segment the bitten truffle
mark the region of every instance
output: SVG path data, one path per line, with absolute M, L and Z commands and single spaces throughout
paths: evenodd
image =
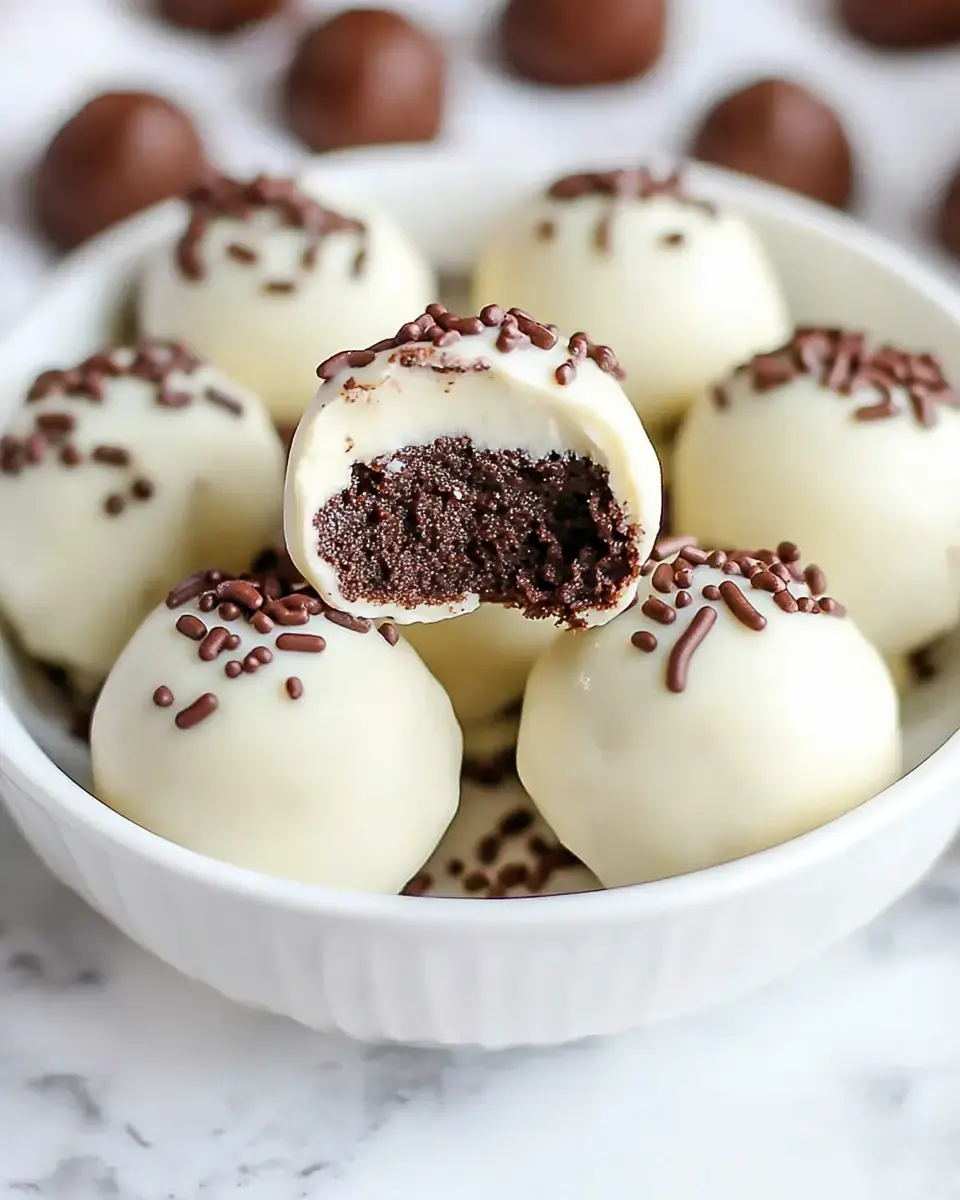
M 157 8 L 160 15 L 171 24 L 188 30 L 220 35 L 230 34 L 242 28 L 271 18 L 284 8 L 286 0 L 157 0 Z
M 776 552 L 711 554 L 693 547 L 647 567 L 635 607 L 601 629 L 561 636 L 536 663 L 527 687 L 518 745 L 518 768 L 522 782 L 561 840 L 609 887 L 637 883 L 700 869 L 762 850 L 815 828 L 867 800 L 895 781 L 901 771 L 897 692 L 882 659 L 835 600 L 824 596 L 820 574 L 809 586 L 795 545 L 783 542 Z M 888 557 L 874 550 L 890 579 Z
M 839 117 L 831 108 L 805 88 L 784 79 L 764 79 L 727 96 L 709 111 L 695 136 L 691 152 L 696 158 L 756 177 L 841 209 L 849 207 L 854 195 L 854 166 L 850 143 Z
M 446 68 L 443 50 L 432 37 L 397 13 L 376 9 L 346 10 L 306 32 L 296 50 L 285 81 L 285 101 L 288 121 L 295 134 L 315 152 L 363 145 L 428 141 L 437 137 L 443 115 Z
M 446 695 L 409 646 L 372 625 L 328 610 L 313 592 L 269 569 L 236 578 L 217 572 L 199 574 L 180 583 L 135 633 L 105 683 L 94 714 L 91 739 L 95 795 L 110 807 L 161 836 L 200 853 L 274 876 L 322 886 L 397 893 L 431 853 L 453 816 L 458 804 L 461 736 Z
M 33 184 L 34 211 L 43 231 L 60 249 L 69 250 L 95 234 L 149 206 L 186 191 L 203 177 L 206 170 L 204 149 L 191 119 L 180 109 L 160 96 L 136 92 L 113 92 L 97 96 L 82 107 L 54 136 L 40 161 Z
M 889 346 L 872 349 L 862 333 L 833 329 L 803 328 L 778 351 L 756 357 L 698 401 L 681 430 L 676 450 L 672 496 L 677 527 L 692 532 L 708 545 L 771 545 L 782 530 L 788 530 L 824 571 L 865 635 L 889 656 L 905 655 L 950 628 L 960 619 L 960 565 L 950 548 L 960 546 L 960 400 L 934 357 Z
M 185 338 L 235 378 L 261 395 L 278 424 L 295 424 L 316 390 L 316 364 L 342 346 L 367 344 L 385 328 L 395 328 L 407 314 L 425 305 L 436 291 L 432 273 L 422 255 L 388 217 L 374 213 L 361 215 L 334 210 L 291 179 L 260 176 L 246 182 L 222 177 L 189 193 L 186 225 L 175 244 L 159 248 L 145 269 L 139 297 L 141 330 L 153 336 Z
M 284 450 L 260 401 L 177 343 L 143 342 L 136 346 L 101 351 L 70 370 L 50 370 L 39 376 L 0 444 L 0 560 L 19 567 L 0 572 L 0 606 L 27 651 L 41 661 L 66 669 L 80 692 L 97 687 L 141 619 L 165 592 L 171 578 L 212 560 L 239 570 L 259 547 L 275 537 L 280 518 Z
M 425 314 L 367 350 L 341 352 L 318 368 L 323 382 L 294 439 L 289 460 L 285 504 L 286 543 L 294 561 L 327 602 L 363 617 L 393 616 L 400 623 L 446 619 L 476 609 L 481 602 L 505 604 L 531 616 L 577 626 L 606 622 L 631 601 L 639 571 L 658 530 L 661 503 L 660 464 L 617 379 L 619 368 L 614 352 L 580 334 L 568 338 L 519 311 L 487 306 L 478 317 L 459 317 L 434 304 Z
M 582 0 L 508 0 L 503 12 L 498 33 L 499 50 L 504 60 L 517 74 L 535 82 L 563 87 L 576 87 L 624 81 L 644 74 L 659 61 L 664 47 L 667 22 L 667 0 L 592 0 L 587 11 Z
M 939 216 L 939 232 L 942 243 L 948 251 L 960 259 L 960 166 L 947 187 L 942 198 Z
M 943 46 L 960 40 L 960 5 L 954 0 L 839 0 L 839 8 L 842 19 L 850 31 L 868 43 L 891 50 L 909 50 Z
M 525 202 L 511 218 L 501 221 L 479 260 L 474 281 L 474 302 L 501 295 L 565 329 L 589 329 L 592 335 L 618 348 L 625 374 L 624 388 L 650 430 L 675 424 L 699 390 L 747 356 L 780 343 L 790 330 L 785 302 L 772 266 L 758 238 L 743 219 L 688 191 L 679 171 L 659 176 L 642 167 L 602 172 L 584 172 L 558 179 L 542 194 Z

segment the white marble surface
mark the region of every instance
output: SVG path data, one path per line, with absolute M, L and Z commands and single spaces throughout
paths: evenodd
M 151 960 L 54 883 L 0 817 L 0 1195 L 135 1200 L 246 1196 L 253 1200 L 396 1200 L 475 1199 L 505 1191 L 575 1200 L 602 1196 L 660 1200 L 952 1200 L 960 1195 L 960 856 L 951 854 L 922 886 L 866 931 L 789 982 L 721 1011 L 658 1030 L 550 1052 L 487 1055 L 367 1048 L 236 1008 Z M 830 38 L 821 0 L 677 0 L 673 46 L 662 68 L 644 83 L 590 95 L 545 94 L 500 79 L 478 50 L 489 4 L 455 0 L 410 0 L 450 36 L 459 57 L 447 137 L 504 144 L 505 153 L 520 153 L 526 137 L 609 138 L 612 145 L 679 147 L 703 97 L 743 74 L 788 68 L 841 100 L 863 155 L 864 212 L 871 221 L 921 247 L 924 209 L 951 161 L 960 158 L 960 52 L 891 61 Z M 221 160 L 236 169 L 288 165 L 298 151 L 270 122 L 270 82 L 292 32 L 290 23 L 246 36 L 207 62 L 205 44 L 150 25 L 137 4 L 90 0 L 0 0 L 0 321 L 14 317 L 39 280 L 48 258 L 26 232 L 19 184 L 38 143 L 87 91 L 110 85 L 158 86 L 193 106 Z

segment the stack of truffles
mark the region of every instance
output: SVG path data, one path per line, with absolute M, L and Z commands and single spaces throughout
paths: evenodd
M 146 263 L 138 292 L 140 340 L 40 374 L 0 446 L 0 556 L 32 566 L 0 577 L 0 605 L 25 650 L 95 707 L 90 734 L 96 797 L 159 836 L 236 865 L 322 886 L 427 895 L 506 897 L 639 883 L 737 858 L 817 827 L 884 790 L 901 773 L 898 691 L 909 657 L 960 621 L 960 400 L 930 353 L 876 343 L 862 331 L 794 326 L 764 246 L 743 218 L 688 190 L 682 175 L 638 168 L 567 175 L 502 220 L 474 269 L 474 312 L 461 317 L 434 300 L 437 286 L 423 253 L 381 212 L 334 206 L 293 180 L 210 178 L 186 196 L 182 232 Z M 662 517 L 668 490 L 674 528 Z

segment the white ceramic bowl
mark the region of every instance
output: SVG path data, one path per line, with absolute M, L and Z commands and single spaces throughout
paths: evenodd
M 102 806 L 56 765 L 83 779 L 83 758 L 39 706 L 8 652 L 0 652 L 0 790 L 17 824 L 52 871 L 136 941 L 187 974 L 244 1003 L 265 1007 L 320 1029 L 338 1029 L 362 1039 L 492 1046 L 559 1042 L 623 1029 L 699 1009 L 777 978 L 868 921 L 924 874 L 960 823 L 960 735 L 947 740 L 960 718 L 960 683 L 950 678 L 908 700 L 908 758 L 919 765 L 888 791 L 821 829 L 764 853 L 688 876 L 609 892 L 499 902 L 347 894 L 282 882 L 204 858 L 154 836 Z M 917 261 L 834 213 L 754 182 L 703 167 L 691 170 L 693 187 L 750 215 L 778 265 L 797 321 L 850 323 L 941 354 L 955 377 L 960 376 L 960 295 Z M 393 210 L 445 270 L 468 267 L 492 223 L 522 194 L 550 177 L 590 162 L 561 152 L 495 160 L 415 149 L 331 159 L 316 170 L 338 194 L 358 190 Z M 42 301 L 0 345 L 0 407 L 8 411 L 38 369 L 72 361 L 115 334 L 131 280 L 146 250 L 173 232 L 178 214 L 165 206 L 113 231 L 75 256 L 57 275 Z M 943 704 L 953 690 L 958 697 L 953 714 Z

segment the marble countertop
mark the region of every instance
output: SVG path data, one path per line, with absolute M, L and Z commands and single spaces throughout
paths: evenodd
M 951 853 L 922 885 L 874 925 L 786 983 L 700 1018 L 601 1042 L 548 1051 L 489 1054 L 366 1047 L 237 1008 L 143 954 L 53 881 L 0 816 L 0 1194 L 61 1200 L 188 1200 L 242 1195 L 252 1200 L 430 1200 L 448 1195 L 478 1200 L 498 1191 L 576 1200 L 601 1196 L 677 1200 L 946 1200 L 960 1196 L 960 856 Z M 505 81 L 484 59 L 482 34 L 491 5 L 460 0 L 408 0 L 406 6 L 446 32 L 458 58 L 447 137 L 520 153 L 527 138 L 607 139 L 618 148 L 680 147 L 704 97 L 747 74 L 788 70 L 841 102 L 863 157 L 863 212 L 870 221 L 922 250 L 925 207 L 959 152 L 960 52 L 895 60 L 859 50 L 832 36 L 819 0 L 676 0 L 672 50 L 649 81 L 596 94 L 550 94 Z M 133 0 L 0 0 L 0 321 L 13 318 L 40 283 L 50 261 L 24 221 L 21 179 L 35 149 L 87 90 L 132 84 L 163 89 L 193 107 L 222 162 L 238 170 L 289 166 L 299 151 L 272 123 L 271 82 L 293 32 L 289 21 L 244 37 L 208 61 L 205 44 L 153 26 Z

